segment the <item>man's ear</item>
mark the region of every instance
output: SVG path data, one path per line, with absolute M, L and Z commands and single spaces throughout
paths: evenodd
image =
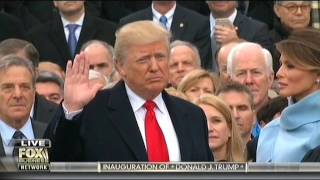
M 279 7 L 279 5 L 274 5 L 273 8 L 274 12 L 278 18 L 280 18 Z
M 272 86 L 274 81 L 274 72 L 273 72 L 271 73 L 270 73 L 269 77 L 268 77 L 270 82 L 269 87 L 270 90 Z
M 115 62 L 115 67 L 118 72 L 122 78 L 125 78 L 126 77 L 126 73 L 124 69 L 124 63 L 122 62 L 117 61 L 119 60 L 115 60 L 116 64 Z

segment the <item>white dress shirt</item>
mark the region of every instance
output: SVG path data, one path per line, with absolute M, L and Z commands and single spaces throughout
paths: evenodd
M 72 24 L 76 24 L 80 26 L 75 30 L 75 35 L 78 42 L 79 38 L 82 27 L 85 14 L 84 12 L 81 17 L 76 21 L 75 22 L 71 22 L 66 19 L 61 15 L 61 18 L 64 29 L 65 36 L 66 38 L 66 42 L 68 42 L 69 30 L 67 27 L 67 25 Z
M 0 132 L 2 140 L 2 144 L 4 148 L 6 156 L 12 156 L 13 147 L 10 143 L 14 134 L 16 130 L 16 129 L 12 127 L 7 124 L 2 120 L 0 120 Z M 31 121 L 30 117 L 20 130 L 24 135 L 26 138 L 27 139 L 34 139 L 34 135 L 32 126 Z
M 213 17 L 212 13 L 210 13 L 210 28 L 211 32 L 210 37 L 211 35 L 211 38 L 214 33 L 215 29 L 215 24 L 216 26 L 215 19 L 217 19 Z M 228 18 L 231 23 L 234 24 L 234 21 L 236 17 L 237 13 L 237 9 L 235 9 L 235 10 Z
M 167 22 L 166 26 L 167 30 L 170 30 L 173 18 L 174 13 L 176 8 L 176 2 L 174 5 L 164 16 L 166 16 L 167 20 Z M 161 14 L 156 10 L 154 8 L 154 3 L 152 3 L 152 4 L 151 8 L 152 6 L 153 20 L 155 22 L 160 23 L 160 17 L 163 15 Z
M 173 125 L 168 111 L 165 104 L 164 100 L 162 98 L 162 94 L 160 94 L 153 100 L 157 106 L 155 112 L 157 121 L 162 131 L 165 138 L 169 156 L 169 161 L 181 161 L 181 157 L 178 139 Z M 146 150 L 147 149 L 145 133 L 145 116 L 147 111 L 144 107 L 144 104 L 146 101 L 135 93 L 125 84 L 126 91 L 137 122 Z M 80 113 L 83 109 L 71 112 L 68 112 L 63 103 L 62 104 L 66 119 L 70 120 L 76 115 Z

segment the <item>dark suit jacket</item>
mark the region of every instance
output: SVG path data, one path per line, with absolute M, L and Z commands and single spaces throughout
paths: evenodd
M 20 20 L 13 16 L 9 14 L 2 12 L 0 12 L 0 22 L 1 26 L 0 35 L 0 42 L 3 40 L 10 38 L 16 38 L 23 39 L 25 38 L 24 34 L 24 30 L 23 25 Z
M 320 145 L 315 148 L 307 152 L 305 156 L 303 158 L 301 162 L 320 162 Z
M 181 40 L 190 42 L 194 44 L 198 49 L 200 54 L 202 67 L 206 68 L 210 65 L 212 57 L 211 51 L 210 28 L 210 24 L 208 20 L 203 16 L 191 10 L 185 8 L 177 4 L 176 9 L 174 13 L 171 27 L 170 31 L 172 32 L 173 36 L 172 40 Z M 141 20 L 153 20 L 152 7 L 151 9 L 151 5 L 149 8 L 142 10 L 120 19 L 119 28 L 125 24 L 136 21 Z
M 63 26 L 60 15 L 55 14 L 52 20 L 48 22 L 29 31 L 27 37 L 29 41 L 33 43 L 38 50 L 40 54 L 40 60 L 48 60 L 58 64 L 64 69 L 66 68 L 67 60 L 74 59 L 71 56 L 65 35 Z M 76 53 L 80 52 L 81 45 L 90 40 L 96 39 L 104 41 L 108 43 L 113 46 L 115 39 L 115 35 L 116 25 L 110 21 L 104 20 L 86 13 L 84 19 L 82 29 L 78 41 L 76 49 Z
M 147 154 L 142 137 L 126 92 L 124 83 L 122 80 L 111 89 L 100 91 L 96 96 L 84 109 L 80 115 L 72 120 L 65 120 L 63 114 L 57 127 L 53 147 L 53 156 L 49 157 L 54 161 L 147 161 Z M 170 115 L 179 143 L 181 158 L 182 161 L 212 161 L 213 158 L 208 145 L 208 133 L 205 115 L 200 108 L 190 103 L 175 97 L 172 97 L 163 91 L 163 98 Z
M 47 127 L 47 123 L 41 122 L 36 121 L 32 120 L 32 125 L 34 136 L 36 139 L 39 138 L 40 138 L 40 139 L 44 137 L 44 134 Z M 1 157 L 5 156 L 5 152 L 3 146 L 2 138 L 0 135 L 0 157 Z
M 259 44 L 266 48 L 272 52 L 273 52 L 273 42 L 267 26 L 266 24 L 248 17 L 242 14 L 238 11 L 234 23 L 234 25 L 238 27 L 238 33 L 239 37 L 248 41 L 254 42 Z
M 34 105 L 34 111 L 33 118 L 35 121 L 47 123 L 51 122 L 51 121 L 54 117 L 58 109 L 58 105 L 50 101 L 49 101 L 42 96 L 38 94 L 36 94 Z

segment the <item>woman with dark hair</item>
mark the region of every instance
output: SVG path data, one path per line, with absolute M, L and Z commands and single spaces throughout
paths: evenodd
M 257 154 L 257 162 L 300 162 L 306 153 L 320 144 L 320 133 L 319 129 L 320 125 L 320 31 L 312 28 L 306 28 L 293 31 L 287 39 L 275 44 L 281 54 L 280 61 L 282 65 L 277 73 L 279 83 L 280 95 L 288 98 L 288 102 L 289 106 L 283 110 L 280 118 L 274 120 L 266 125 L 261 131 L 258 143 Z

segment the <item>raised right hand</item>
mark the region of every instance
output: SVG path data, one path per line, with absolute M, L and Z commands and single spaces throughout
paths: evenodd
M 68 61 L 66 71 L 66 76 L 64 86 L 64 99 L 63 103 L 69 113 L 70 112 L 80 110 L 94 98 L 98 90 L 102 88 L 102 85 L 99 83 L 94 83 L 89 81 L 89 61 L 84 52 L 79 53 L 81 54 L 76 55 L 74 62 Z

